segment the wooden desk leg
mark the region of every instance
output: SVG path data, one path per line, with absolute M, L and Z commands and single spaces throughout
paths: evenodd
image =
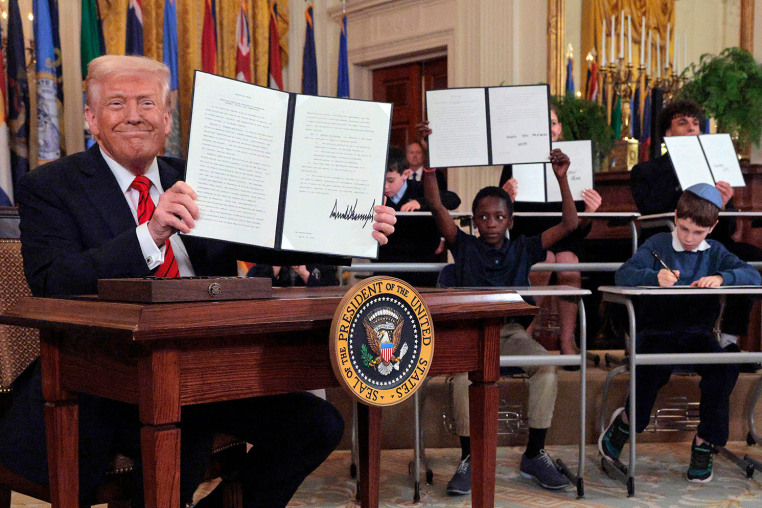
M 472 507 L 494 507 L 495 474 L 496 462 L 497 430 L 497 418 L 499 394 L 499 389 L 496 383 L 483 383 L 473 382 L 469 388 L 469 399 L 471 444 Z
M 51 503 L 54 508 L 79 508 L 78 429 L 78 409 L 76 395 L 63 389 L 61 366 L 61 358 L 58 336 L 51 331 L 42 331 L 41 336 L 42 388 L 45 401 L 44 411 L 49 472 Z
M 381 434 L 381 420 L 382 412 L 381 408 L 358 403 L 358 430 L 359 454 L 360 496 L 361 506 L 365 508 L 374 508 L 379 506 L 380 450 Z
M 179 356 L 177 351 L 169 350 L 155 350 L 139 360 L 138 367 L 140 385 L 139 404 L 140 418 L 143 425 L 141 429 L 141 443 L 143 462 L 145 501 L 146 508 L 177 508 L 181 506 L 180 491 L 180 446 L 181 432 L 179 426 L 181 415 L 179 395 Z
M 176 425 L 154 426 L 145 425 L 141 429 L 141 436 L 145 497 L 146 508 L 180 507 L 180 430 Z
M 55 508 L 79 508 L 78 447 L 78 407 L 76 403 L 58 403 L 45 403 L 44 411 L 48 453 L 51 504 Z

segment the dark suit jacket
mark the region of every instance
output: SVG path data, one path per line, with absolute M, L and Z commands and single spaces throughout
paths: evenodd
M 21 237 L 25 274 L 34 295 L 45 296 L 96 293 L 98 278 L 131 278 L 151 275 L 142 254 L 135 230 L 135 220 L 120 188 L 98 147 L 94 145 L 90 149 L 47 164 L 27 174 L 16 191 L 21 219 Z M 194 237 L 182 237 L 196 276 L 224 276 L 237 274 L 236 259 L 273 264 L 295 265 L 311 263 L 346 264 L 345 258 L 295 253 L 248 247 Z M 184 160 L 159 156 L 158 163 L 162 186 L 166 190 L 184 177 Z

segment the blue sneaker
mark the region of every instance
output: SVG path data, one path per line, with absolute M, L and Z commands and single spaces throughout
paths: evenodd
M 557 470 L 553 461 L 543 448 L 538 456 L 530 459 L 523 453 L 520 464 L 520 473 L 523 477 L 534 480 L 544 488 L 554 490 L 563 489 L 569 486 L 569 481 L 567 477 L 562 474 Z
M 600 435 L 598 442 L 599 451 L 601 455 L 613 461 L 618 460 L 621 454 L 623 448 L 629 438 L 629 426 L 622 421 L 621 415 L 625 407 L 620 407 L 613 413 L 610 424 L 606 431 Z
M 686 475 L 689 482 L 702 483 L 706 483 L 712 480 L 713 476 L 712 465 L 713 467 L 713 455 L 714 449 L 712 445 L 706 442 L 699 445 L 694 437 L 691 449 L 691 458 L 689 467 Z
M 446 492 L 448 496 L 466 495 L 471 493 L 471 468 L 470 455 L 460 462 L 453 476 L 447 485 Z

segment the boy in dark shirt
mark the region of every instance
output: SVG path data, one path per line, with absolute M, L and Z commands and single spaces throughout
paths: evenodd
M 479 233 L 479 238 L 468 234 L 459 229 L 439 199 L 436 178 L 427 171 L 424 180 L 425 196 L 441 232 L 455 259 L 455 286 L 529 286 L 528 276 L 531 265 L 546 259 L 546 249 L 566 236 L 578 227 L 578 217 L 566 176 L 569 165 L 569 158 L 558 149 L 551 151 L 550 159 L 561 190 L 562 198 L 562 221 L 534 237 L 506 238 L 506 232 L 513 224 L 511 199 L 505 191 L 497 187 L 487 187 L 478 192 L 473 203 L 473 221 Z M 560 489 L 568 486 L 568 480 L 555 467 L 551 458 L 544 450 L 545 436 L 551 423 L 557 390 L 556 370 L 553 366 L 524 368 L 529 376 L 528 416 L 530 429 L 527 448 L 521 459 L 520 471 L 523 476 L 534 479 L 544 487 L 550 489 Z M 455 409 L 456 429 L 461 439 L 462 459 L 447 488 L 448 495 L 468 494 L 471 486 L 470 467 L 470 433 L 468 417 L 468 381 L 466 373 L 455 376 L 453 393 Z M 501 355 L 530 355 L 549 354 L 542 346 L 531 338 L 519 323 L 511 322 L 501 328 Z
M 679 285 L 705 288 L 726 285 L 760 285 L 760 273 L 730 252 L 719 242 L 706 239 L 716 225 L 723 202 L 720 190 L 703 182 L 690 187 L 680 196 L 675 214 L 676 229 L 670 233 L 660 233 L 649 238 L 615 274 L 616 284 L 622 286 L 656 286 L 668 287 Z M 720 304 L 717 296 L 686 296 L 649 297 L 638 302 L 638 330 L 636 350 L 638 354 L 671 353 L 722 352 L 723 348 L 713 335 L 712 329 L 719 313 Z M 738 377 L 738 366 L 727 364 L 699 364 L 694 367 L 702 378 L 699 386 L 701 393 L 699 424 L 691 448 L 691 459 L 687 474 L 687 481 L 704 483 L 712 480 L 712 463 L 713 445 L 724 446 L 728 440 L 729 398 Z M 641 432 L 647 427 L 657 394 L 670 378 L 674 365 L 643 365 L 636 368 L 636 431 Z M 599 453 L 612 460 L 617 460 L 629 436 L 629 402 L 614 413 L 610 426 L 599 438 Z M 664 268 L 654 252 L 658 254 L 671 270 Z

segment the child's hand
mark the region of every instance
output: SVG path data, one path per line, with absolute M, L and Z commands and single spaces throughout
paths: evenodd
M 694 287 L 705 288 L 718 287 L 723 285 L 724 281 L 723 277 L 719 275 L 715 275 L 711 276 L 706 276 L 699 279 L 691 283 L 691 286 Z
M 585 205 L 585 213 L 591 213 L 596 212 L 600 206 L 602 202 L 602 198 L 598 192 L 592 189 L 585 189 L 582 191 L 582 195 Z
M 420 202 L 416 200 L 412 200 L 402 205 L 402 206 L 400 210 L 402 212 L 411 212 L 417 210 L 421 208 Z
M 506 191 L 510 195 L 511 200 L 515 202 L 516 197 L 518 193 L 518 182 L 515 178 L 511 178 L 503 184 L 502 189 Z
M 679 275 L 679 271 L 675 270 L 673 275 L 672 271 L 665 269 L 661 269 L 657 275 L 658 282 L 660 287 L 670 287 L 674 285 L 678 280 Z
M 429 126 L 429 121 L 424 121 L 416 125 L 416 130 L 418 134 L 420 139 L 424 139 L 429 136 L 432 132 Z
M 715 186 L 721 195 L 722 203 L 724 209 L 728 202 L 732 198 L 734 194 L 734 190 L 732 186 L 728 183 L 723 181 L 718 181 Z
M 553 149 L 550 154 L 550 160 L 552 167 L 557 179 L 561 179 L 565 178 L 570 164 L 570 161 L 567 155 L 563 153 L 560 149 Z

